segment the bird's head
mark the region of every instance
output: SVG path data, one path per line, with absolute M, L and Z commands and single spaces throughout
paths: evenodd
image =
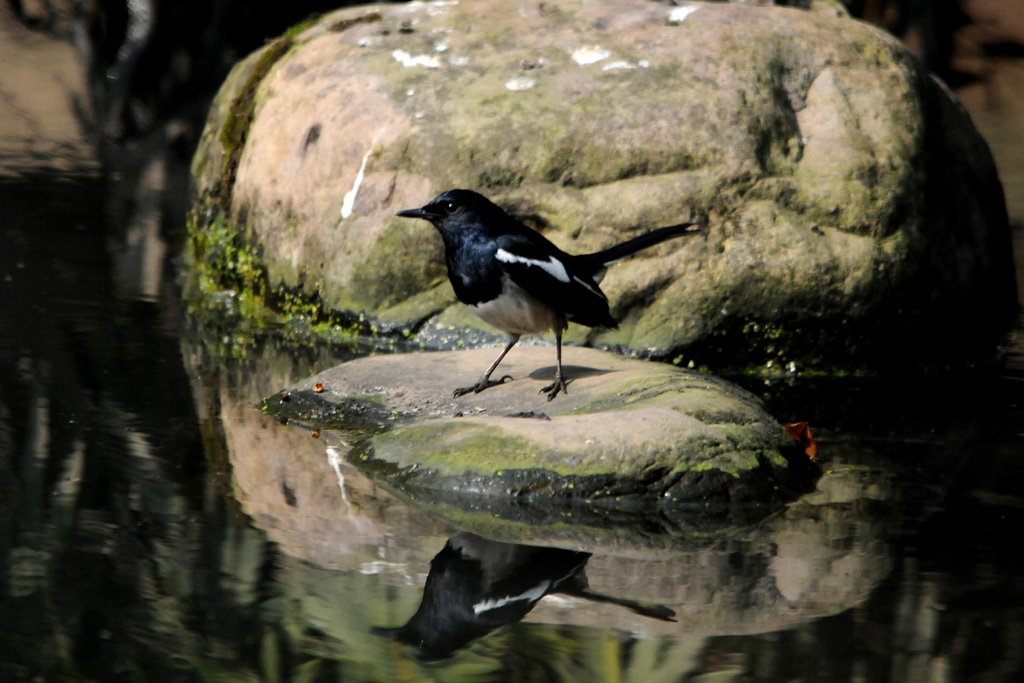
M 506 218 L 505 212 L 481 194 L 470 190 L 454 189 L 442 193 L 420 208 L 399 211 L 396 215 L 402 217 L 421 218 L 429 221 L 443 234 L 456 232 L 465 226 L 476 225 L 485 225 Z

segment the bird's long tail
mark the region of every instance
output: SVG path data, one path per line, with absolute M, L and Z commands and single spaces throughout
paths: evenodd
M 701 233 L 704 229 L 704 223 L 689 222 L 660 228 L 638 236 L 610 248 L 590 254 L 579 255 L 575 258 L 579 264 L 593 269 L 595 273 L 601 271 L 615 262 L 647 248 L 681 235 Z

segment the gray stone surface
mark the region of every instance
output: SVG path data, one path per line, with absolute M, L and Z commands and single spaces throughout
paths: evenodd
M 264 402 L 268 413 L 318 426 L 351 431 L 359 455 L 348 458 L 404 491 L 448 501 L 465 498 L 528 501 L 558 499 L 621 509 L 660 506 L 724 514 L 748 503 L 759 510 L 790 496 L 814 477 L 807 470 L 789 465 L 795 444 L 753 395 L 721 379 L 667 365 L 626 359 L 592 349 L 566 348 L 564 361 L 569 383 L 568 394 L 549 402 L 537 391 L 553 378 L 553 348 L 531 347 L 514 350 L 498 369 L 516 379 L 483 392 L 452 399 L 453 388 L 470 384 L 495 355 L 495 349 L 377 356 L 345 363 L 302 382 Z

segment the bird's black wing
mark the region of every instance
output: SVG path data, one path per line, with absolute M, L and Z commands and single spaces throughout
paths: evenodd
M 498 249 L 495 254 L 495 259 L 500 268 L 518 285 L 535 298 L 565 315 L 570 321 L 589 326 L 617 327 L 610 314 L 608 300 L 595 282 L 576 265 L 572 255 L 564 253 L 538 233 L 525 232 L 505 233 L 497 238 Z

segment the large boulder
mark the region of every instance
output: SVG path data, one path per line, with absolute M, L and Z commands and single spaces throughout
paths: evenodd
M 677 8 L 642 0 L 518 4 L 481 0 L 347 8 L 289 33 L 237 65 L 215 101 L 193 167 L 197 195 L 190 242 L 204 292 L 246 314 L 275 313 L 377 332 L 400 332 L 432 346 L 488 339 L 488 330 L 456 304 L 445 276 L 440 239 L 427 224 L 394 217 L 395 211 L 420 205 L 445 188 L 479 189 L 569 252 L 593 251 L 647 228 L 697 217 L 709 219 L 707 239 L 668 243 L 612 268 L 603 284 L 620 325 L 617 330 L 570 329 L 570 340 L 700 363 L 832 368 L 916 362 L 944 364 L 988 351 L 1017 310 L 1004 199 L 988 149 L 950 92 L 926 74 L 899 43 L 878 29 L 833 11 L 695 3 Z

